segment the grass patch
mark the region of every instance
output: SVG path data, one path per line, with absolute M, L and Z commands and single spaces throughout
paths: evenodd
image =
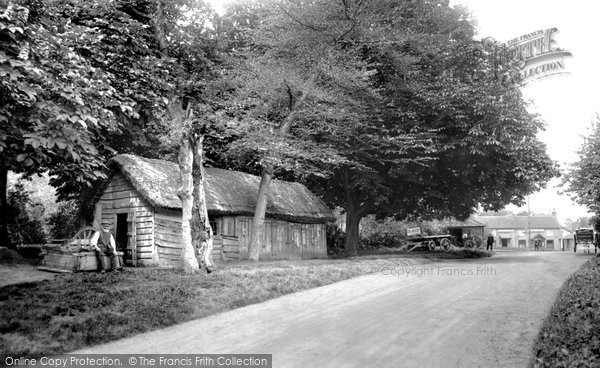
M 244 262 L 229 264 L 209 275 L 203 273 L 187 274 L 179 270 L 151 269 L 129 269 L 123 272 L 102 274 L 88 273 L 61 275 L 52 280 L 7 286 L 0 289 L 0 351 L 16 354 L 46 354 L 67 352 L 80 348 L 106 342 L 252 304 L 295 292 L 325 285 L 374 272 L 382 268 L 403 267 L 431 262 L 431 258 L 447 257 L 443 251 L 405 256 L 378 256 L 343 259 L 262 262 L 258 263 Z
M 532 367 L 600 367 L 600 291 L 598 287 L 600 283 L 600 258 L 592 258 L 566 281 L 562 287 L 549 315 L 545 320 L 534 346 L 535 358 Z

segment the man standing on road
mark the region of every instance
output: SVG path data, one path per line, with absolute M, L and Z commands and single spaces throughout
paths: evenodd
M 492 250 L 493 246 L 493 244 L 495 241 L 495 240 L 491 233 L 489 234 L 488 234 L 486 250 Z

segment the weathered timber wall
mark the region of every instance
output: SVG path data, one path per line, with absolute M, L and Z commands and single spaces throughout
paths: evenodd
M 113 235 L 115 235 L 117 214 L 128 214 L 128 221 L 135 218 L 135 233 L 130 235 L 135 235 L 136 251 L 135 257 L 138 265 L 151 265 L 156 264 L 158 260 L 158 256 L 154 242 L 154 210 L 122 175 L 116 174 L 113 178 L 102 194 L 97 203 L 96 215 L 101 217 L 99 220 L 95 218 L 94 222 L 103 225 L 108 224 L 112 227 Z

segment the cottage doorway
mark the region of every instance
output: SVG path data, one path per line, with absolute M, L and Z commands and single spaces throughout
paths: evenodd
M 126 252 L 128 243 L 128 233 L 127 229 L 128 225 L 128 220 L 127 222 L 128 215 L 126 212 L 121 214 L 117 214 L 116 228 L 115 233 L 115 239 L 117 250 L 121 252 Z

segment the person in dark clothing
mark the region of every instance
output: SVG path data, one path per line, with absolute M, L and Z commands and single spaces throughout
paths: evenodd
M 487 239 L 487 243 L 486 250 L 492 250 L 493 246 L 493 245 L 495 241 L 494 236 L 493 238 L 492 234 L 489 234 Z
M 114 238 L 111 233 L 109 226 L 104 226 L 101 230 L 96 232 L 91 239 L 90 244 L 96 253 L 99 271 L 103 273 L 107 270 L 118 269 L 119 268 L 116 252 L 116 246 Z M 110 257 L 110 263 L 106 262 L 105 255 Z

